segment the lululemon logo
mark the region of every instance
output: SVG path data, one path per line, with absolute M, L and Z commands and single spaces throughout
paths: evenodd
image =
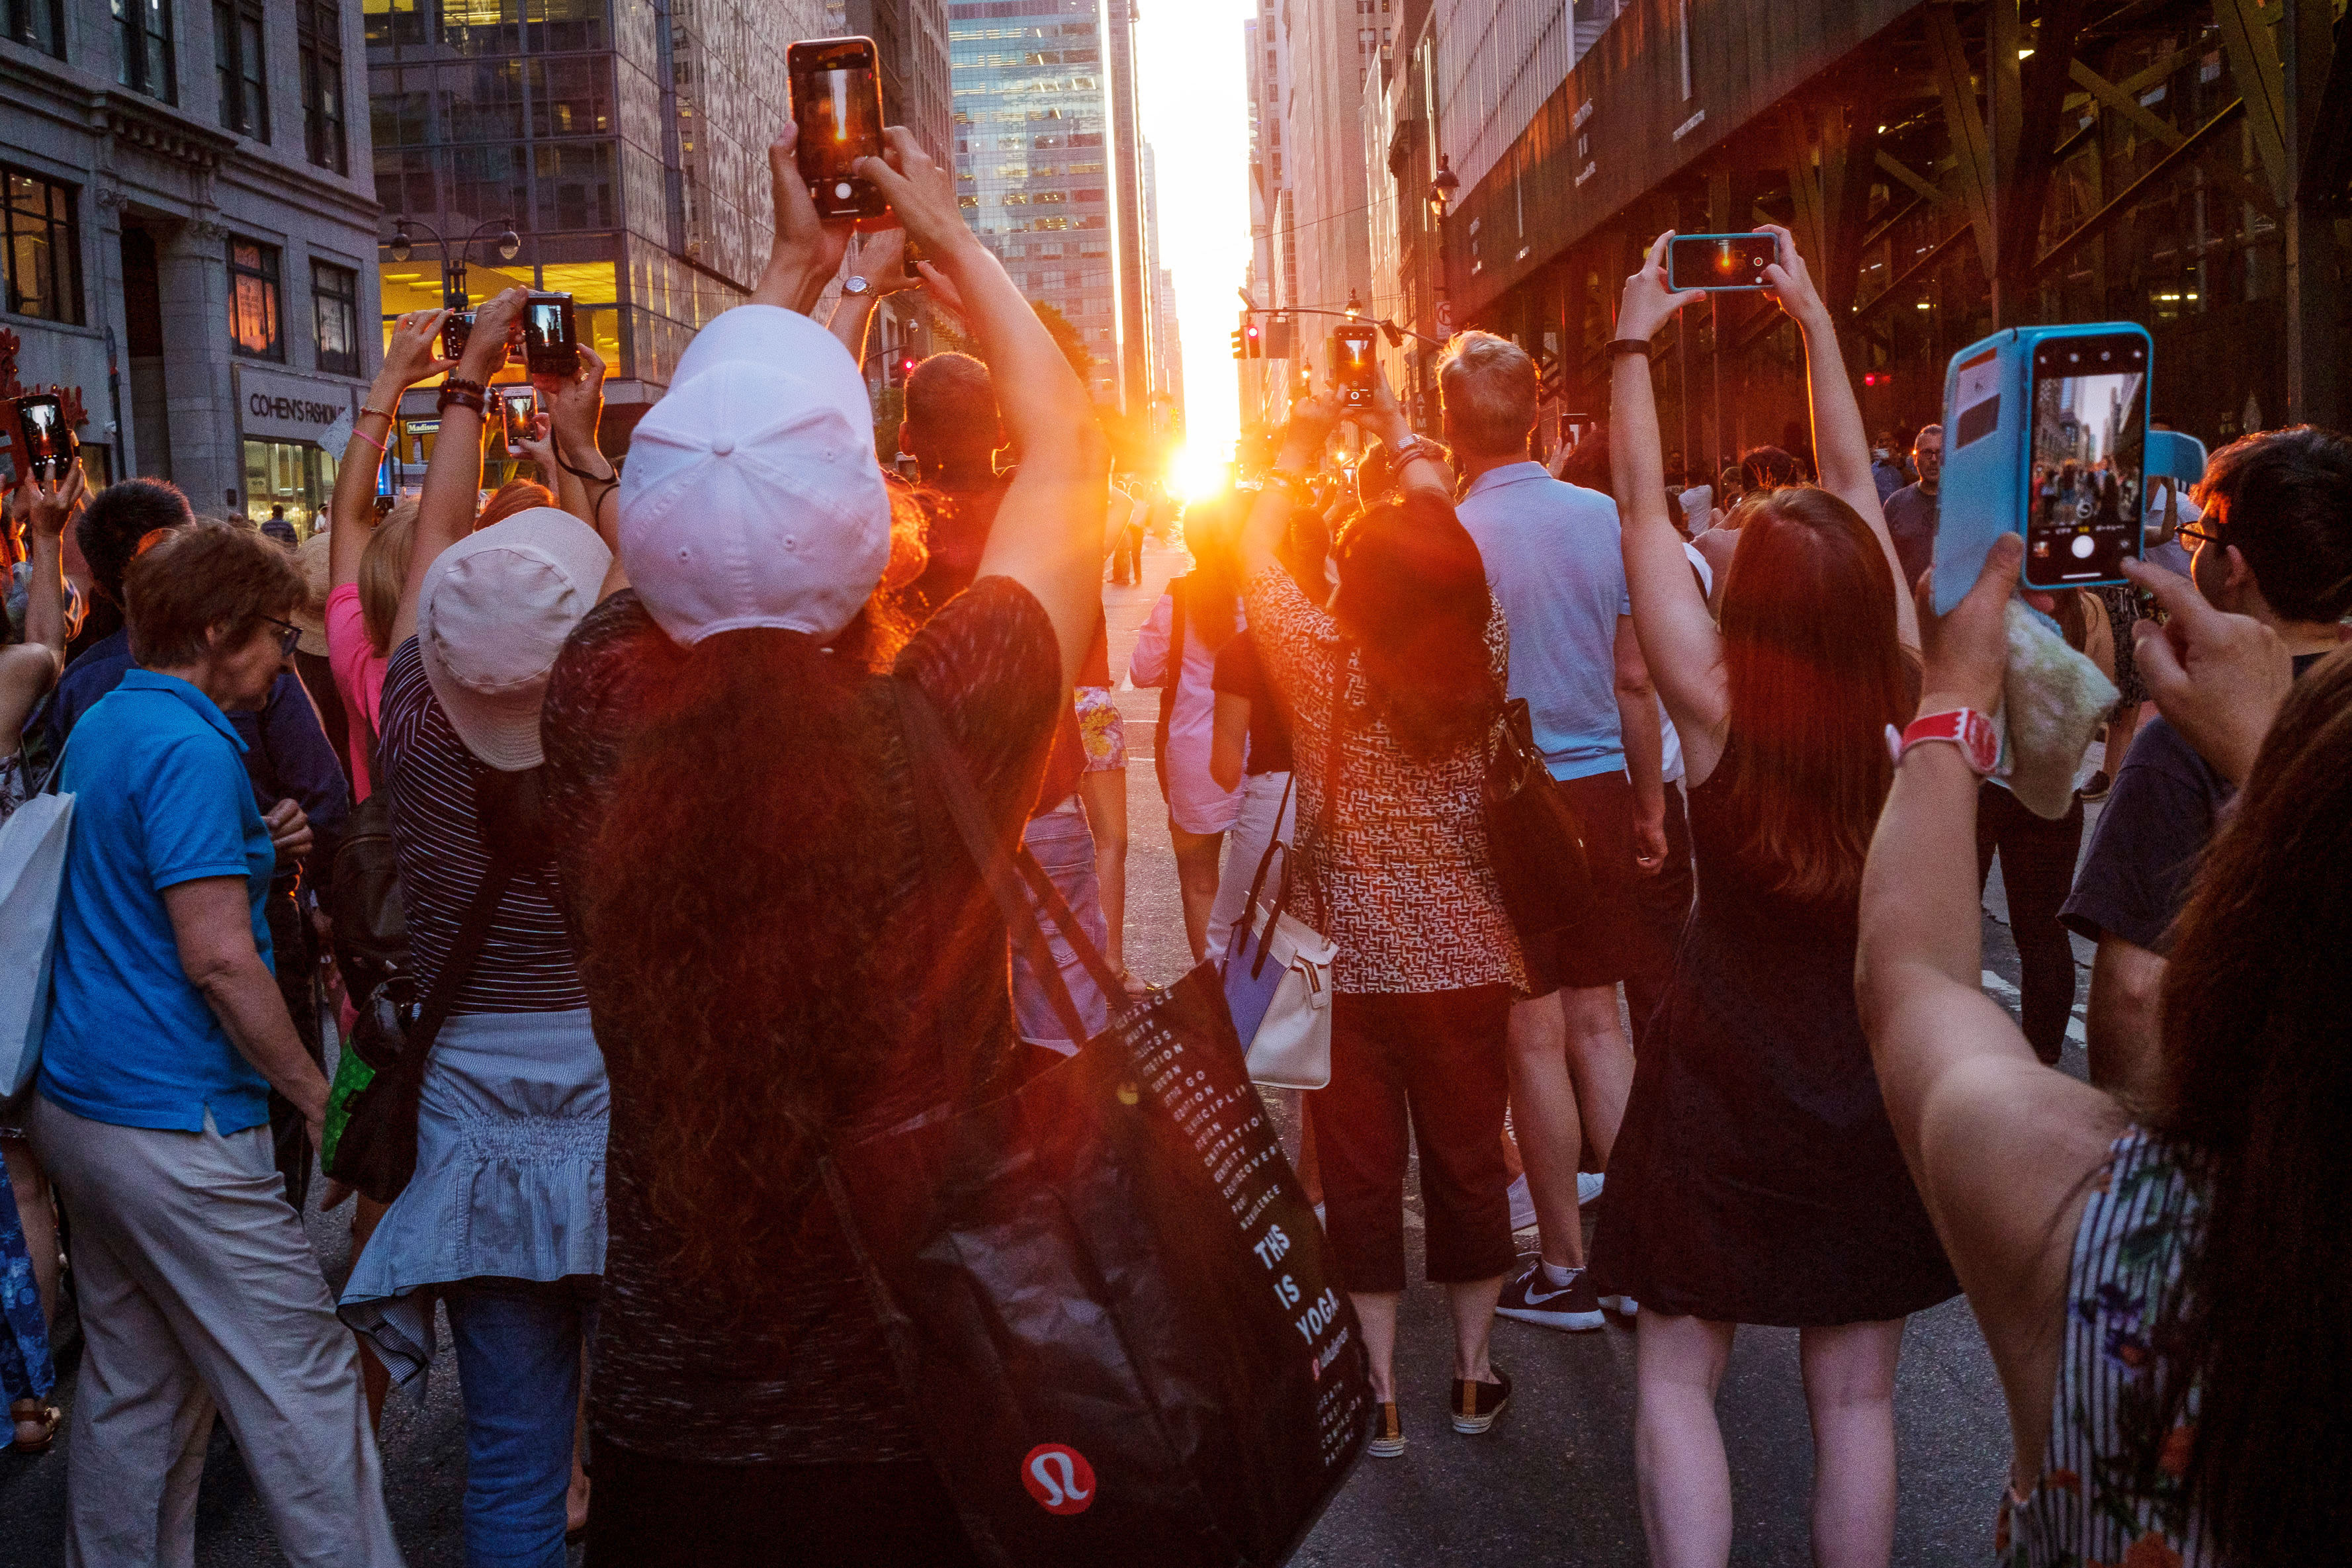
M 1062 1444 L 1045 1443 L 1032 1449 L 1024 1462 L 1023 1481 L 1030 1494 L 1047 1512 L 1063 1516 L 1080 1514 L 1091 1505 L 1096 1490 L 1096 1477 L 1088 1461 L 1075 1449 Z

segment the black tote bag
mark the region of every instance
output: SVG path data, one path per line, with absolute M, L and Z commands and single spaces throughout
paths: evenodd
M 866 1274 L 917 1426 L 979 1552 L 1016 1568 L 1233 1568 L 1283 1563 L 1320 1513 L 1361 1449 L 1372 1405 L 1360 1326 L 1324 1268 L 1321 1233 L 1246 1073 L 1213 964 L 1123 1010 L 1106 1032 L 999 1099 L 834 1151 L 824 1173 L 829 1196 Z M 977 795 L 929 700 L 901 683 L 898 708 L 920 781 L 948 805 L 1015 940 L 1039 953 L 1045 939 L 1021 886 L 1024 876 L 1108 995 L 1120 995 L 1116 978 L 1037 868 L 993 838 Z M 1049 954 L 1036 966 L 1075 1039 L 1085 1035 Z

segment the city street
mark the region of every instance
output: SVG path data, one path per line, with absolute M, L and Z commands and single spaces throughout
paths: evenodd
M 1369 1563 L 1633 1564 L 1644 1562 L 1631 1446 L 1634 1335 L 1623 1325 L 1575 1336 L 1507 1321 L 1497 1323 L 1494 1352 L 1517 1385 L 1512 1407 L 1490 1436 L 1456 1437 L 1442 1417 L 1450 1352 L 1441 1295 L 1420 1286 L 1405 1300 L 1399 1359 L 1410 1447 L 1402 1460 L 1364 1459 L 1294 1561 L 1321 1568 Z M 1964 1302 L 1957 1300 L 1913 1321 L 1896 1396 L 1902 1474 L 1895 1563 L 1923 1566 L 1973 1560 L 1987 1551 L 2008 1453 L 2000 1385 Z M 1742 1564 L 1798 1566 L 1809 1562 L 1806 1492 L 1811 1460 L 1792 1331 L 1748 1331 L 1739 1339 L 1720 1400 L 1738 1517 L 1732 1560 Z M 464 1459 L 462 1403 L 443 1324 L 443 1354 L 423 1389 L 394 1393 L 383 1432 L 387 1500 L 409 1563 L 418 1568 L 459 1568 Z M 1156 691 L 1120 691 L 1132 752 L 1129 963 L 1148 978 L 1174 979 L 1185 959 L 1172 859 L 1150 762 Z M 0 1454 L 0 1568 L 52 1568 L 62 1563 L 67 1445 L 40 1458 Z M 234 1568 L 282 1562 L 232 1442 L 216 1430 L 203 1489 L 197 1562 L 204 1568 Z M 1138 629 L 1181 553 L 1152 550 L 1141 589 L 1108 588 L 1114 671 L 1123 671 Z M 2005 924 L 1987 917 L 1987 988 L 2013 1005 L 2017 967 Z M 331 1280 L 349 1271 L 347 1216 L 312 1211 L 309 1226 Z M 68 1354 L 58 1398 L 70 1408 L 76 1355 Z M 2078 1026 L 2066 1065 L 2082 1071 Z

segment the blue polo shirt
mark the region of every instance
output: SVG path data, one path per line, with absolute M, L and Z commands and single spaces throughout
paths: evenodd
M 51 1101 L 84 1119 L 127 1127 L 201 1131 L 208 1107 L 218 1132 L 236 1132 L 266 1122 L 268 1083 L 245 1059 L 183 969 L 163 892 L 174 885 L 206 878 L 242 877 L 247 881 L 253 937 L 265 963 L 272 952 L 264 910 L 276 857 L 241 760 L 245 748 L 224 712 L 196 687 L 174 678 L 135 668 L 79 719 L 64 759 L 60 787 L 77 799 L 60 897 L 51 1012 L 44 1037 L 38 1088 Z
M 1616 503 L 1604 494 L 1553 479 L 1542 465 L 1530 461 L 1500 467 L 1481 476 L 1457 503 L 1457 515 L 1480 552 L 1489 588 L 1504 609 L 1509 628 L 1508 696 L 1528 700 L 1535 741 L 1555 779 L 1570 780 L 1621 770 L 1625 766 L 1615 682 L 1614 647 L 1619 617 L 1631 614 Z

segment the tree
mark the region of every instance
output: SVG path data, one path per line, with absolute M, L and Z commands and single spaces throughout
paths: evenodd
M 1054 304 L 1034 300 L 1031 307 L 1076 373 L 1082 384 L 1091 391 L 1096 361 L 1085 345 L 1082 334 Z M 944 351 L 959 353 L 986 361 L 978 343 L 955 327 L 943 311 L 933 311 L 934 339 Z

